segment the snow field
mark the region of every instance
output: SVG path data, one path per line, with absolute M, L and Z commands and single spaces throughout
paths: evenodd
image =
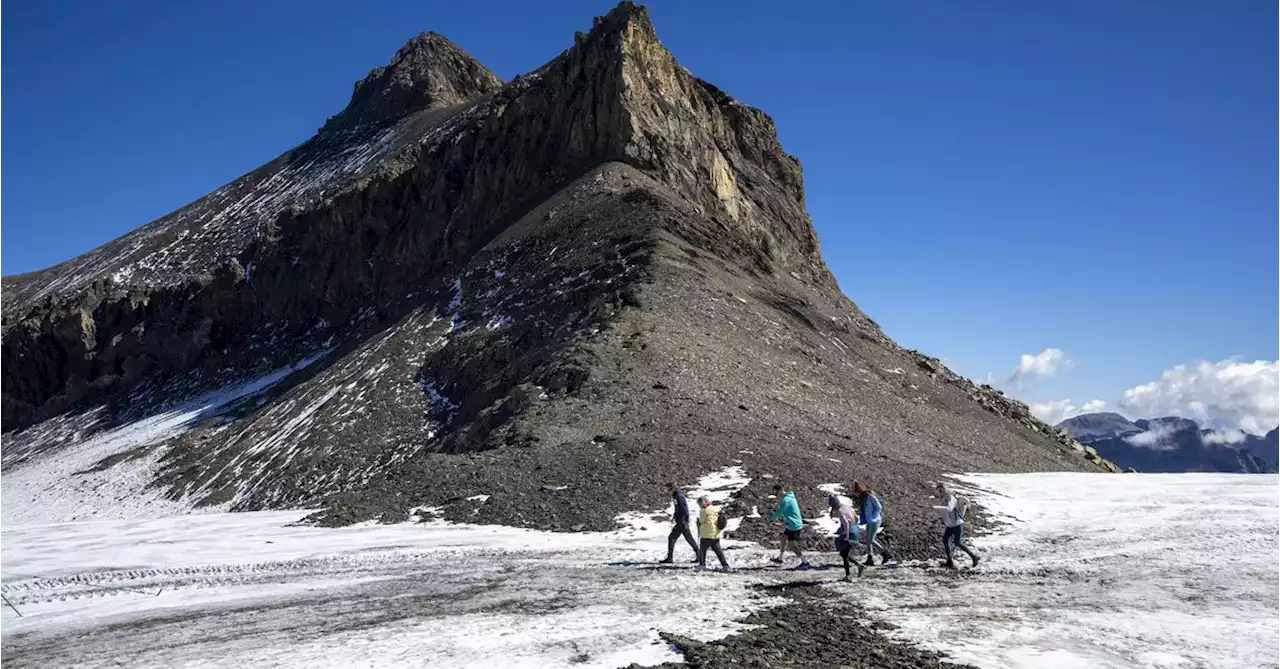
M 969 541 L 984 558 L 977 571 L 952 574 L 940 569 L 904 568 L 881 572 L 856 586 L 864 603 L 880 617 L 900 627 L 894 634 L 980 667 L 1021 669 L 1120 668 L 1166 669 L 1276 667 L 1280 622 L 1278 477 L 1271 475 L 1199 474 L 1044 474 L 962 476 L 956 487 L 1010 524 L 993 534 Z
M 679 541 L 676 568 L 653 564 L 665 551 L 671 508 L 619 515 L 617 531 L 560 534 L 506 527 L 445 523 L 429 508 L 418 509 L 420 522 L 327 529 L 296 525 L 307 510 L 150 518 L 164 507 L 128 509 L 133 518 L 22 525 L 9 522 L 7 473 L 3 565 L 3 653 L 14 666 L 242 667 L 247 666 L 362 667 L 614 667 L 679 659 L 657 633 L 669 631 L 705 641 L 740 632 L 745 615 L 783 601 L 751 589 L 754 584 L 778 582 L 787 573 L 764 569 L 773 550 L 726 539 L 732 566 L 754 568 L 726 575 L 695 572 L 680 563 L 691 556 Z M 1274 475 L 1023 474 L 961 476 L 953 486 L 1003 522 L 994 533 L 968 540 L 984 557 L 979 569 L 948 573 L 934 562 L 871 570 L 855 583 L 825 586 L 896 626 L 892 635 L 983 668 L 1218 669 L 1278 666 L 1280 480 Z M 703 476 L 687 493 L 692 506 L 703 493 L 722 503 L 751 481 L 739 466 Z M 840 495 L 837 483 L 819 489 Z
M 2 617 L 5 658 L 61 666 L 114 666 L 122 660 L 135 667 L 242 666 L 368 667 L 425 666 L 472 667 L 616 667 L 635 662 L 654 664 L 680 658 L 657 634 L 667 631 L 709 641 L 741 630 L 740 618 L 783 600 L 749 590 L 756 579 L 746 575 L 697 573 L 686 567 L 659 569 L 652 564 L 665 553 L 668 523 L 635 515 L 614 532 L 560 534 L 500 526 L 457 525 L 437 520 L 391 525 L 364 524 L 335 530 L 295 525 L 308 511 L 282 511 L 3 527 L 3 593 L 22 615 L 5 606 Z M 724 500 L 749 480 L 732 468 L 702 478 L 698 488 Z M 764 565 L 768 554 L 743 542 L 728 542 L 735 565 Z M 692 557 L 684 547 L 677 548 L 680 559 Z

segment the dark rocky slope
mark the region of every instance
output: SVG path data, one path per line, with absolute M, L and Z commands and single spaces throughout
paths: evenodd
M 323 504 L 325 522 L 402 518 L 415 505 L 439 506 L 447 517 L 563 530 L 610 528 L 617 512 L 662 506 L 664 480 L 691 482 L 707 472 L 740 463 L 756 479 L 736 504 L 764 506 L 770 480 L 794 486 L 811 516 L 822 510 L 817 484 L 863 480 L 883 493 L 895 541 L 907 556 L 932 551 L 935 537 L 925 498 L 937 476 L 956 471 L 1093 470 L 1115 467 L 1029 415 L 1026 406 L 952 373 L 934 359 L 898 347 L 840 291 L 822 259 L 804 204 L 799 162 L 781 150 L 770 118 L 687 73 L 658 42 L 645 10 L 624 2 L 543 68 L 505 84 L 440 36 L 425 33 L 357 85 L 350 104 L 309 142 L 205 198 L 93 252 L 44 271 L 4 280 L 3 399 L 6 469 L 189 396 L 313 356 L 318 360 L 259 397 L 209 415 L 182 436 L 149 446 L 164 456 L 155 484 L 175 498 L 247 509 Z M 750 520 L 742 534 L 763 539 L 774 530 Z
M 752 627 L 743 633 L 706 644 L 674 634 L 664 634 L 664 638 L 682 651 L 685 657 L 683 664 L 667 663 L 653 669 L 676 669 L 680 667 L 699 669 L 776 669 L 868 667 L 879 669 L 972 669 L 971 665 L 962 665 L 946 661 L 939 654 L 889 639 L 884 633 L 892 626 L 874 622 L 853 598 L 823 591 L 821 579 L 777 584 L 763 589 L 788 597 L 791 603 L 751 615 L 744 622 Z

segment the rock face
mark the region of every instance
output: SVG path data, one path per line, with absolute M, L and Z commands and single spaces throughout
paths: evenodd
M 3 406 L 5 475 L 46 458 L 70 457 L 88 438 L 195 405 L 195 418 L 115 459 L 88 468 L 101 473 L 151 462 L 150 485 L 174 500 L 246 509 L 324 505 L 328 522 L 403 518 L 411 506 L 437 506 L 446 517 L 558 529 L 612 527 L 616 512 L 662 506 L 664 480 L 687 482 L 731 464 L 796 488 L 808 513 L 821 513 L 820 483 L 866 481 L 886 499 L 903 551 L 933 550 L 933 521 L 925 499 L 938 475 L 956 471 L 1111 470 L 997 391 L 955 375 L 933 358 L 898 347 L 841 292 L 825 264 L 804 206 L 800 164 L 780 147 L 771 118 L 685 71 L 658 41 L 645 9 L 623 2 L 543 67 L 505 84 L 444 38 L 426 32 L 357 84 L 350 104 L 304 144 L 200 200 L 94 251 L 46 270 L 4 279 Z M 311 364 L 281 381 L 220 405 L 200 393 L 241 384 L 304 360 Z M 774 532 L 762 521 L 747 521 L 740 534 L 766 537 Z
M 1067 431 L 1101 456 L 1111 459 L 1121 468 L 1130 468 L 1145 472 L 1182 472 L 1199 471 L 1253 473 L 1277 472 L 1275 429 L 1263 437 L 1239 433 L 1230 433 L 1201 428 L 1194 420 L 1177 417 L 1167 417 L 1129 421 L 1113 412 L 1077 416 L 1059 423 L 1058 427 Z

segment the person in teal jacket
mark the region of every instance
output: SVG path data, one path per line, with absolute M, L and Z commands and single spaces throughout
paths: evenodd
M 799 539 L 804 524 L 800 509 L 793 491 L 785 491 L 781 484 L 776 484 L 773 490 L 779 501 L 777 508 L 769 517 L 770 522 L 780 518 L 784 520 L 785 525 L 781 540 L 779 556 L 770 560 L 775 563 L 782 562 L 788 547 L 800 558 L 800 563 L 795 569 L 807 569 L 811 566 L 803 553 Z

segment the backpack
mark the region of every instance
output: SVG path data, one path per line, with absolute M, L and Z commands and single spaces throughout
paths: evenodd
M 722 510 L 717 516 L 716 525 L 717 530 L 724 531 L 727 527 L 728 521 L 728 517 L 726 513 Z
M 956 503 L 954 510 L 954 513 L 957 520 L 963 521 L 968 509 L 969 503 L 968 499 L 964 497 L 958 497 Z

